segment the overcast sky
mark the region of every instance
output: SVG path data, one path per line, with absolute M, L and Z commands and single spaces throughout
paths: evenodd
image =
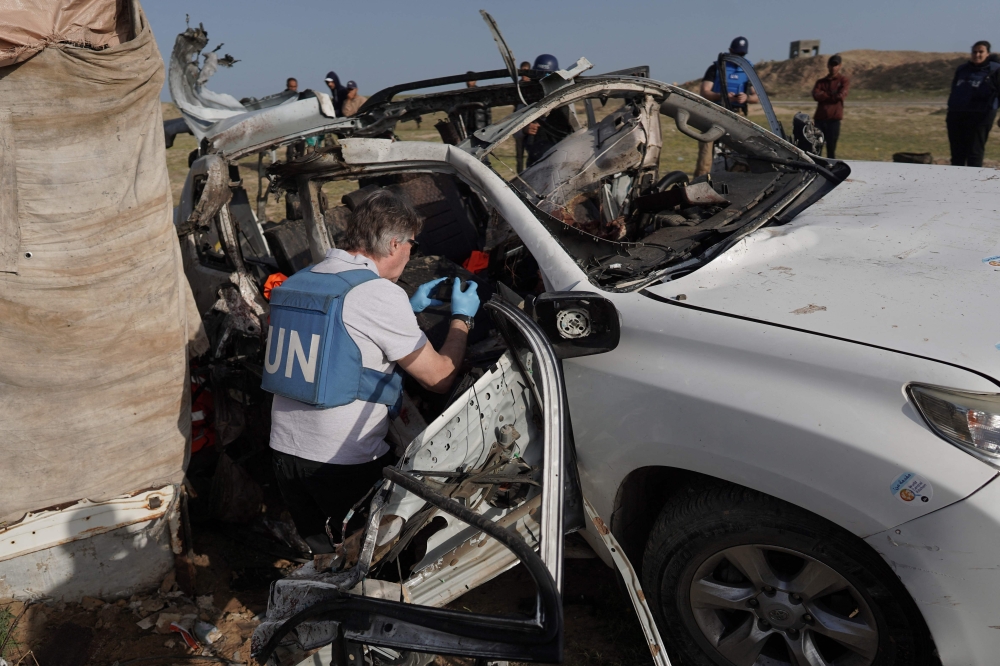
M 265 95 L 283 90 L 286 76 L 298 77 L 301 88 L 321 88 L 326 71 L 335 69 L 343 81 L 356 79 L 363 95 L 397 83 L 476 70 L 502 69 L 502 60 L 477 9 L 484 8 L 494 16 L 517 60 L 532 60 L 540 53 L 553 53 L 564 67 L 584 55 L 596 66 L 593 73 L 649 64 L 653 78 L 669 82 L 698 78 L 712 60 L 737 35 L 748 37 L 752 62 L 786 58 L 790 40 L 822 39 L 822 54 L 861 48 L 894 50 L 965 51 L 979 38 L 1000 43 L 995 3 L 954 0 L 949 2 L 846 0 L 830 2 L 770 0 L 673 1 L 606 0 L 542 1 L 379 0 L 347 3 L 328 0 L 147 0 L 144 7 L 166 61 L 177 33 L 184 31 L 187 12 L 193 24 L 203 23 L 210 37 L 209 49 L 224 41 L 223 51 L 240 60 L 232 69 L 219 71 L 207 87 L 239 97 Z

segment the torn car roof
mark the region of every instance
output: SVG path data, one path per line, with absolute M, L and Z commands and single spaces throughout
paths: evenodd
M 332 119 L 323 115 L 316 100 L 307 99 L 240 115 L 218 123 L 206 135 L 214 152 L 221 153 L 228 159 L 237 159 L 251 153 L 274 149 L 310 135 L 333 132 L 356 137 L 378 136 L 392 130 L 397 123 L 416 119 L 426 114 L 451 111 L 463 105 L 481 103 L 491 107 L 515 105 L 519 102 L 518 87 L 509 83 L 416 95 L 393 102 L 399 92 L 444 84 L 453 80 L 481 80 L 474 77 L 505 73 L 500 70 L 426 80 L 392 87 L 373 95 L 356 116 Z M 630 74 L 642 73 L 647 68 L 632 68 L 628 75 L 616 74 L 583 77 L 552 94 L 545 95 L 538 81 L 521 83 L 519 89 L 530 105 L 516 113 L 521 114 L 546 100 L 558 99 L 581 86 L 597 89 L 634 81 L 636 91 L 650 91 L 662 94 L 675 90 L 672 86 Z M 511 116 L 503 122 L 478 131 L 476 137 L 494 127 L 505 127 Z

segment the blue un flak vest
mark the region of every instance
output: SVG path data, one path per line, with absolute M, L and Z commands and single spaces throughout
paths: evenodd
M 334 274 L 313 272 L 308 269 L 297 272 L 271 293 L 269 326 L 265 355 L 262 388 L 267 391 L 324 409 L 346 405 L 358 400 L 390 406 L 390 416 L 397 414 L 402 398 L 402 376 L 396 373 L 385 373 L 363 367 L 360 350 L 343 323 L 343 306 L 345 297 L 352 288 L 379 277 L 368 269 L 350 270 Z
M 745 71 L 740 67 L 731 63 L 725 62 L 727 91 L 730 93 L 747 93 L 749 82 L 749 78 Z M 716 71 L 716 77 L 713 85 L 712 92 L 721 93 L 720 72 Z

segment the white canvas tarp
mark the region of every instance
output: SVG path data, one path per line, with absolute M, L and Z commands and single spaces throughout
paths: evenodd
M 98 500 L 181 481 L 190 429 L 186 358 L 188 340 L 204 334 L 181 265 L 180 251 L 172 222 L 172 202 L 167 173 L 159 96 L 164 78 L 163 61 L 142 15 L 137 37 L 102 50 L 52 42 L 16 66 L 0 68 L 0 460 L 0 523 L 17 520 L 26 512 L 85 499 Z

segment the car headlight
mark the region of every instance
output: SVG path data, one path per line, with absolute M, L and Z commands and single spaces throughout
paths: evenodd
M 908 393 L 929 426 L 935 433 L 956 446 L 995 466 L 1000 466 L 1000 394 L 966 391 L 912 382 L 907 388 Z

